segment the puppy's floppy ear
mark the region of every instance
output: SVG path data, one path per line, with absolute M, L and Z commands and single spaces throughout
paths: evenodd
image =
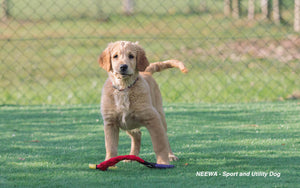
M 141 47 L 138 45 L 136 45 L 137 53 L 137 70 L 143 72 L 141 71 L 145 71 L 146 67 L 149 66 L 149 62 L 146 56 L 146 54 L 142 47 Z
M 101 68 L 102 68 L 108 72 L 111 70 L 111 60 L 110 49 L 108 46 L 101 54 L 98 59 L 98 62 Z

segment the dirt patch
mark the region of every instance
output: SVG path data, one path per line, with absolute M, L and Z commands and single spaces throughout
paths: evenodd
M 181 51 L 191 56 L 208 57 L 216 57 L 220 58 L 224 61 L 227 61 L 229 59 L 237 62 L 244 61 L 250 58 L 268 59 L 275 60 L 285 63 L 288 63 L 292 61 L 296 61 L 296 62 L 300 60 L 300 37 L 296 36 L 290 36 L 283 39 L 276 39 L 272 38 L 268 39 L 244 39 L 232 41 L 218 46 L 213 45 L 209 49 L 200 47 L 192 48 L 194 49 L 181 48 Z
M 292 95 L 287 96 L 287 99 L 294 100 L 299 100 L 300 98 L 300 91 L 296 91 L 291 94 Z
M 280 40 L 268 39 L 254 39 L 238 41 L 233 42 L 225 45 L 220 49 L 227 58 L 232 56 L 233 53 L 237 56 L 249 55 L 253 57 L 260 58 L 275 59 L 282 62 L 287 62 L 295 60 L 300 60 L 300 37 L 294 37 L 290 37 L 285 39 Z

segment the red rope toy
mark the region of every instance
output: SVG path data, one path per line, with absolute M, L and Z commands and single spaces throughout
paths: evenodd
M 173 165 L 168 165 L 152 163 L 146 161 L 137 156 L 133 155 L 123 155 L 125 156 L 120 156 L 114 157 L 110 159 L 100 163 L 101 164 L 95 165 L 97 164 L 89 164 L 89 168 L 94 169 L 98 169 L 104 171 L 105 171 L 109 168 L 107 167 L 113 166 L 119 162 L 120 161 L 125 160 L 129 160 L 136 161 L 150 168 L 156 168 L 161 169 L 172 168 L 175 166 Z

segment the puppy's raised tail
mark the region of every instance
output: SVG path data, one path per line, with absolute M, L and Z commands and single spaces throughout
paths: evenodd
M 156 72 L 160 72 L 166 69 L 171 68 L 177 68 L 181 70 L 181 72 L 186 73 L 188 72 L 188 70 L 181 61 L 175 60 L 165 60 L 167 61 L 151 63 L 146 69 L 145 72 L 152 74 Z

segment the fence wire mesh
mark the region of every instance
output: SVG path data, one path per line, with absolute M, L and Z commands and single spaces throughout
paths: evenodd
M 0 67 L 1 72 L 0 87 L 0 104 L 81 104 L 96 103 L 100 101 L 101 88 L 107 76 L 106 72 L 100 69 L 96 59 L 109 42 L 120 40 L 138 41 L 145 49 L 148 59 L 152 62 L 174 58 L 185 62 L 190 71 L 187 75 L 183 75 L 177 70 L 170 70 L 154 75 L 160 87 L 165 102 L 244 102 L 284 100 L 299 98 L 300 82 L 300 66 L 299 1 L 261 0 L 218 0 L 214 1 L 206 0 L 190 0 L 186 1 L 168 0 L 164 1 L 154 0 L 112 0 L 108 1 L 94 0 L 62 0 L 58 1 L 48 0 L 1 0 L 0 44 L 1 48 L 0 57 L 1 62 Z

